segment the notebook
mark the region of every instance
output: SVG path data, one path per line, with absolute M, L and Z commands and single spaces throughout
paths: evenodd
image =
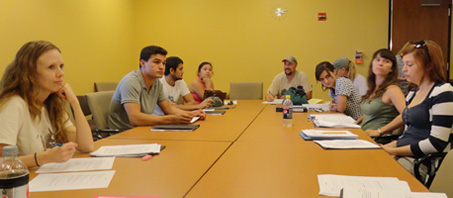
M 151 130 L 149 131 L 193 131 L 197 129 L 201 125 L 156 125 L 152 127 L 154 128 L 149 129 Z

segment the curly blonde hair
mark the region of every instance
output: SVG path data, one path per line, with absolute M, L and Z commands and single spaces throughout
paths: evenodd
M 24 99 L 28 107 L 29 112 L 33 119 L 37 117 L 41 120 L 41 109 L 43 105 L 38 101 L 39 90 L 40 90 L 37 78 L 37 61 L 40 56 L 46 52 L 55 49 L 60 52 L 60 49 L 53 44 L 47 41 L 30 41 L 22 46 L 17 53 L 15 59 L 7 67 L 0 82 L 0 109 L 12 97 L 17 95 Z M 67 142 L 67 135 L 63 132 L 64 124 L 69 120 L 65 110 L 65 101 L 55 93 L 51 93 L 44 102 L 44 105 L 48 112 L 49 118 L 54 128 L 53 136 L 57 142 L 63 143 Z

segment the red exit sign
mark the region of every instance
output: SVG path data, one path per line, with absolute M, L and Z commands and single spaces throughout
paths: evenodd
M 326 18 L 326 13 L 318 13 L 318 21 L 326 21 L 327 17 Z

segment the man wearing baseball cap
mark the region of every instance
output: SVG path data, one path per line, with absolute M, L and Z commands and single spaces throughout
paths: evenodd
M 287 56 L 282 61 L 284 64 L 284 71 L 275 76 L 268 90 L 267 89 L 266 100 L 268 101 L 272 101 L 276 98 L 284 98 L 284 95 L 281 95 L 281 91 L 284 89 L 288 90 L 291 87 L 295 87 L 302 86 L 306 93 L 307 100 L 312 99 L 312 86 L 309 82 L 307 75 L 303 72 L 296 70 L 298 64 L 296 58 L 293 56 Z

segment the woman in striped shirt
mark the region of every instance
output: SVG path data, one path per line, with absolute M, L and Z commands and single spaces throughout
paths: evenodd
M 383 132 L 390 131 L 404 123 L 406 125 L 404 133 L 398 140 L 382 146 L 385 151 L 392 155 L 397 156 L 399 163 L 413 174 L 413 163 L 414 159 L 431 153 L 448 152 L 447 144 L 451 141 L 450 136 L 452 132 L 453 118 L 453 87 L 446 81 L 445 64 L 440 46 L 436 43 L 429 40 L 424 41 L 412 42 L 402 50 L 404 64 L 403 71 L 409 82 L 416 84 L 419 87 L 410 91 L 406 98 L 407 107 L 403 111 L 396 119 L 381 129 L 381 133 Z

